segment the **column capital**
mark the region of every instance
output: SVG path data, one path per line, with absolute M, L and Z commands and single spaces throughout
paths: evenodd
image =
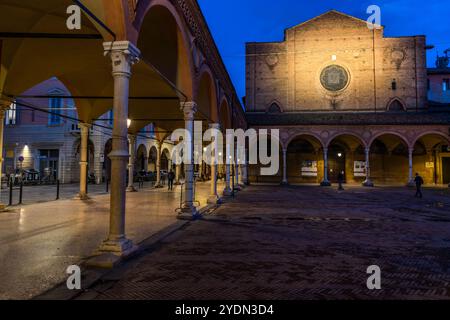
M 185 121 L 194 121 L 195 117 L 195 113 L 197 112 L 197 103 L 192 101 L 188 101 L 190 102 L 185 102 L 181 103 L 181 110 L 184 114 Z
M 136 142 L 137 139 L 137 135 L 135 134 L 128 134 L 128 138 L 130 141 L 131 142 Z
M 79 129 L 83 131 L 84 130 L 89 130 L 92 126 L 92 124 L 86 123 L 78 123 L 78 125 Z
M 135 45 L 128 41 L 117 41 L 113 42 L 103 42 L 105 56 L 109 55 L 111 57 L 113 69 L 113 75 L 118 75 L 131 76 L 131 66 L 139 61 L 140 51 Z
M 211 129 L 215 129 L 220 130 L 220 124 L 216 123 L 211 123 L 210 125 L 209 123 L 209 128 Z

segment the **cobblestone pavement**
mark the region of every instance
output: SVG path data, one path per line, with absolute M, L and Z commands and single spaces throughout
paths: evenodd
M 158 249 L 137 259 L 123 270 L 115 272 L 79 298 L 89 299 L 289 299 L 450 299 L 450 190 L 426 189 L 424 200 L 414 199 L 414 190 L 403 188 L 372 188 L 352 187 L 341 193 L 334 188 L 261 186 L 250 186 L 240 193 L 236 199 L 225 204 L 213 214 L 191 224 L 167 238 Z M 382 291 L 369 291 L 366 286 L 369 265 L 379 265 L 382 271 Z
M 66 279 L 65 269 L 72 264 L 79 264 L 89 257 L 107 236 L 109 224 L 109 195 L 105 194 L 95 196 L 91 193 L 92 198 L 87 201 L 70 199 L 13 207 L 5 212 L 0 212 L 0 299 L 26 299 L 36 296 Z M 177 221 L 175 209 L 180 205 L 180 186 L 171 192 L 166 189 L 155 189 L 147 187 L 135 193 L 127 193 L 126 234 L 137 244 Z M 200 206 L 204 206 L 209 195 L 210 183 L 197 183 L 197 198 Z M 223 183 L 219 182 L 218 190 L 223 190 Z

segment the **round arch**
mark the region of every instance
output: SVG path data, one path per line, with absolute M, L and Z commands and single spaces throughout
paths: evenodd
M 152 145 L 150 148 L 149 152 L 148 163 L 148 171 L 152 172 L 156 172 L 156 168 L 158 149 L 155 147 L 157 146 Z
M 450 137 L 443 133 L 444 132 L 436 131 L 428 131 L 424 133 L 422 133 L 418 136 L 417 136 L 412 144 L 413 147 L 418 141 L 427 136 L 438 136 L 443 139 L 448 143 L 450 144 Z
M 136 16 L 134 21 L 134 25 L 137 31 L 137 46 L 140 50 L 143 57 L 149 61 L 168 79 L 177 86 L 188 99 L 192 100 L 194 96 L 194 92 L 195 66 L 192 54 L 192 38 L 189 33 L 183 18 L 179 15 L 175 7 L 167 0 L 154 0 L 152 1 L 139 1 L 136 10 Z
M 384 136 L 389 136 L 389 135 L 398 137 L 406 146 L 410 148 L 412 146 L 407 138 L 401 134 L 397 132 L 391 131 L 386 131 L 379 133 L 372 137 L 369 141 L 367 145 L 369 147 L 371 147 L 373 145 L 374 141 Z
M 139 172 L 143 171 L 147 171 L 148 166 L 148 162 L 147 160 L 148 158 L 147 153 L 147 149 L 145 145 L 141 143 L 137 149 L 136 156 L 136 170 Z
M 323 178 L 323 153 L 324 145 L 319 136 L 312 133 L 300 133 L 290 137 L 286 145 L 286 182 L 293 184 L 300 183 L 319 183 Z
M 217 89 L 212 72 L 206 64 L 203 64 L 202 68 L 200 69 L 198 81 L 196 83 L 196 93 L 194 98 L 197 103 L 198 110 L 202 116 L 206 117 L 210 122 L 215 123 L 219 123 L 219 116 L 217 93 Z
M 383 132 L 373 137 L 370 141 L 370 170 L 371 180 L 377 185 L 406 185 L 409 181 L 409 150 L 411 150 L 411 146 L 407 138 L 396 132 Z
M 219 111 L 220 117 L 220 121 L 221 129 L 223 130 L 230 129 L 232 125 L 231 120 L 231 112 L 228 101 L 226 97 L 223 97 L 221 102 Z
M 283 146 L 283 149 L 287 149 L 290 143 L 296 139 L 303 137 L 307 137 L 314 138 L 315 141 L 319 142 L 321 147 L 323 148 L 325 147 L 325 143 L 324 142 L 319 135 L 316 134 L 311 132 L 312 133 L 308 132 L 309 133 L 297 133 L 290 136 L 287 140 Z
M 365 148 L 369 147 L 368 146 L 367 142 L 361 137 L 355 133 L 354 132 L 344 131 L 345 132 L 340 132 L 333 135 L 329 138 L 325 144 L 326 147 L 330 147 L 328 146 L 335 140 L 341 138 L 349 137 L 356 140 L 358 142 Z

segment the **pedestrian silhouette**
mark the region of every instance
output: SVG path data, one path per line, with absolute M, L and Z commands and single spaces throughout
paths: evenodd
M 173 187 L 175 176 L 174 172 L 171 170 L 168 174 L 168 190 L 173 190 Z
M 423 187 L 424 182 L 423 178 L 418 174 L 420 173 L 416 173 L 416 176 L 414 181 L 416 185 L 416 192 L 415 197 L 419 198 L 423 198 L 422 189 L 422 185 Z

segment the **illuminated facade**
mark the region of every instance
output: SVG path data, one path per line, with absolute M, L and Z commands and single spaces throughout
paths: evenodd
M 383 35 L 383 29 L 369 28 L 367 22 L 336 11 L 331 11 L 287 30 L 284 42 L 266 43 L 247 43 L 247 62 L 246 108 L 249 125 L 256 128 L 280 128 L 280 156 L 286 165 L 281 164 L 279 174 L 275 177 L 259 177 L 254 166 L 250 171 L 250 180 L 290 183 L 320 183 L 327 185 L 336 181 L 339 173 L 344 172 L 346 181 L 350 183 L 362 183 L 368 187 L 374 184 L 403 184 L 411 182 L 416 172 L 421 174 L 427 184 L 450 184 L 450 161 L 449 136 L 450 112 L 446 105 L 431 107 L 427 99 L 426 36 L 388 38 Z

